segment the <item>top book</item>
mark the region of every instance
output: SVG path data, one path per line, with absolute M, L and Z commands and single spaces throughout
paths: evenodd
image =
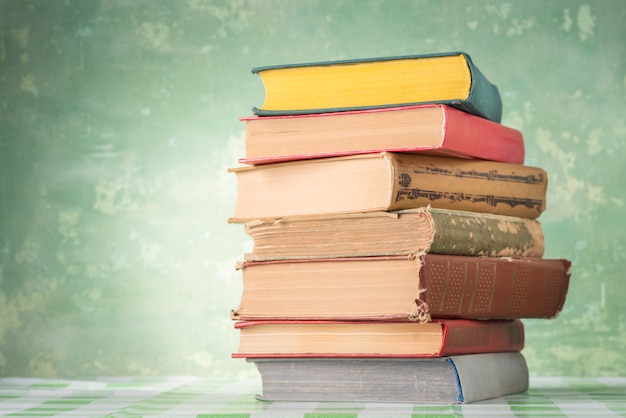
M 253 108 L 254 113 L 260 116 L 319 113 L 432 103 L 447 104 L 496 122 L 501 122 L 502 102 L 497 87 L 489 81 L 473 63 L 469 55 L 463 52 L 444 53 L 358 59 L 269 66 L 253 68 L 252 72 L 261 76 L 265 91 L 265 100 L 263 106 Z

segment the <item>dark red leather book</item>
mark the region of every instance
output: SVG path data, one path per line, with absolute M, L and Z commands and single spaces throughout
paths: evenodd
M 508 319 L 519 318 L 552 318 L 558 315 L 564 304 L 569 284 L 569 261 L 561 259 L 460 256 L 421 253 L 415 257 L 400 256 L 390 257 L 361 257 L 330 259 L 247 262 L 242 264 L 243 290 L 240 305 L 233 313 L 234 319 L 254 320 L 271 319 L 341 319 L 346 320 L 381 319 L 407 319 L 425 322 L 433 318 Z
M 237 351 L 232 357 L 247 358 L 312 357 L 438 357 L 447 355 L 520 351 L 524 344 L 524 329 L 521 320 L 496 321 L 449 320 L 442 320 L 428 323 L 420 323 L 405 321 L 267 321 L 236 322 L 234 326 L 240 330 L 240 343 Z

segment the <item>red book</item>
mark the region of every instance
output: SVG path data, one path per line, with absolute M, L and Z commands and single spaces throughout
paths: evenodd
M 525 154 L 523 137 L 520 131 L 446 105 L 421 105 L 343 112 L 282 116 L 244 117 L 239 119 L 247 124 L 245 138 L 246 156 L 238 162 L 252 165 L 286 161 L 379 152 L 383 151 L 425 154 L 473 159 L 479 159 L 522 164 Z
M 412 319 L 426 321 L 430 318 L 499 319 L 536 318 L 552 318 L 558 315 L 564 304 L 569 285 L 571 263 L 564 259 L 459 256 L 423 253 L 416 256 L 360 257 L 248 262 L 242 264 L 243 290 L 240 305 L 233 314 L 234 319 L 253 320 L 282 319 L 357 320 Z
M 404 321 L 244 321 L 235 323 L 235 327 L 240 330 L 240 342 L 237 352 L 232 355 L 236 358 L 319 357 L 436 357 L 464 354 L 520 351 L 524 344 L 524 329 L 521 320 L 486 321 L 460 320 L 442 320 L 425 323 Z

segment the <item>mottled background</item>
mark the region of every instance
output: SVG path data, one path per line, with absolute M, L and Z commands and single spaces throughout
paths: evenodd
M 626 375 L 625 240 L 624 225 L 626 122 L 626 3 L 622 1 L 533 0 L 411 1 L 326 0 L 322 1 L 100 0 L 0 0 L 0 376 L 85 377 L 100 375 L 161 375 L 184 374 L 227 376 L 256 374 L 251 365 L 229 358 L 239 339 L 229 318 L 229 310 L 238 306 L 241 276 L 233 267 L 251 245 L 240 226 L 226 223 L 234 207 L 236 184 L 228 170 L 243 153 L 243 117 L 263 101 L 262 83 L 249 69 L 261 65 L 462 50 L 468 52 L 487 77 L 499 86 L 504 105 L 503 123 L 523 131 L 527 143 L 527 164 L 544 167 L 550 175 L 548 209 L 540 218 L 546 235 L 547 257 L 566 257 L 573 261 L 571 288 L 565 310 L 557 320 L 528 320 L 526 354 L 532 375 Z

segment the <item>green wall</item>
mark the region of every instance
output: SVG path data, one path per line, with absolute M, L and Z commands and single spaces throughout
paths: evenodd
M 239 339 L 228 314 L 238 303 L 242 280 L 234 265 L 251 245 L 240 226 L 227 224 L 236 196 L 235 178 L 225 171 L 243 154 L 243 126 L 238 117 L 251 114 L 251 108 L 263 102 L 261 81 L 249 71 L 252 67 L 273 64 L 464 50 L 500 89 L 504 105 L 503 123 L 520 129 L 526 137 L 527 164 L 543 167 L 549 174 L 548 210 L 540 217 L 546 235 L 547 257 L 564 257 L 573 261 L 571 288 L 565 310 L 557 320 L 527 321 L 527 357 L 532 375 L 626 375 L 625 285 L 626 243 L 624 229 L 626 125 L 626 5 L 625 1 L 529 0 L 524 1 L 282 0 L 250 1 L 164 0 L 0 0 L 0 376 L 85 377 L 100 375 L 155 375 L 184 374 L 230 376 L 256 374 L 251 365 L 229 358 Z

